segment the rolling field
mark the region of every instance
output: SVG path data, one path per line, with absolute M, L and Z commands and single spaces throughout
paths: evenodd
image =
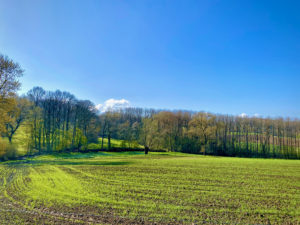
M 116 223 L 125 224 L 193 224 L 300 224 L 300 160 L 249 159 L 203 156 L 179 153 L 151 153 L 146 156 L 141 152 L 106 153 L 105 152 L 80 154 L 76 153 L 41 156 L 30 159 L 0 163 L 0 224 L 112 224 Z

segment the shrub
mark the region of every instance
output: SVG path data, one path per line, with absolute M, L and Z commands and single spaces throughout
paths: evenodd
M 0 139 L 0 160 L 4 160 L 2 161 L 16 159 L 17 155 L 17 150 L 16 146 L 12 144 L 7 141 Z

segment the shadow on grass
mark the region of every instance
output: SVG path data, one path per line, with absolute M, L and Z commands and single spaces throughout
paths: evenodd
M 67 159 L 80 159 L 89 158 L 93 158 L 101 156 L 111 156 L 111 154 L 106 153 L 102 152 L 98 152 L 96 153 L 62 153 L 52 154 L 50 155 L 56 157 L 54 158 Z
M 47 165 L 82 165 L 101 166 L 115 166 L 128 165 L 133 163 L 134 162 L 124 161 L 77 161 L 59 160 L 26 160 L 22 161 L 17 161 L 6 163 L 7 166 L 11 166 L 24 165 L 24 166 L 29 165 L 34 165 L 38 166 Z
M 144 152 L 134 152 L 136 151 L 128 152 L 110 152 L 106 151 L 108 152 L 96 152 L 78 153 L 57 153 L 49 154 L 49 155 L 59 159 L 82 159 L 87 158 L 104 157 L 108 156 L 113 157 L 127 156 L 136 155 L 144 155 Z

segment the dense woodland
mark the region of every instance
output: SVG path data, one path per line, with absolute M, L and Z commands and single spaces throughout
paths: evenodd
M 108 140 L 108 150 L 111 149 L 111 139 L 123 140 L 126 146 L 133 149 L 140 145 L 151 150 L 179 151 L 189 153 L 206 154 L 228 156 L 284 158 L 300 159 L 300 121 L 296 119 L 282 118 L 263 118 L 220 115 L 203 112 L 173 111 L 135 108 L 113 109 L 100 114 L 96 109 L 93 103 L 87 100 L 80 100 L 70 93 L 57 90 L 56 92 L 46 91 L 40 87 L 35 87 L 23 96 L 18 96 L 16 92 L 20 85 L 18 78 L 23 75 L 23 71 L 19 65 L 7 57 L 0 55 L 0 159 L 12 159 L 18 155 L 18 145 L 13 141 L 18 130 L 22 129 L 26 135 L 23 140 L 28 154 L 38 154 L 59 151 L 82 151 L 89 150 L 89 143 L 96 143 L 100 146 L 98 150 L 104 150 L 103 143 L 104 138 Z

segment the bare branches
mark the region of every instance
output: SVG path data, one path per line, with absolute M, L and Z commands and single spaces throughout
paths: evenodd
M 20 85 L 18 78 L 22 76 L 24 71 L 21 68 L 19 64 L 14 62 L 6 56 L 0 55 L 0 94 L 1 98 L 5 98 L 11 93 L 13 93 L 19 89 Z

